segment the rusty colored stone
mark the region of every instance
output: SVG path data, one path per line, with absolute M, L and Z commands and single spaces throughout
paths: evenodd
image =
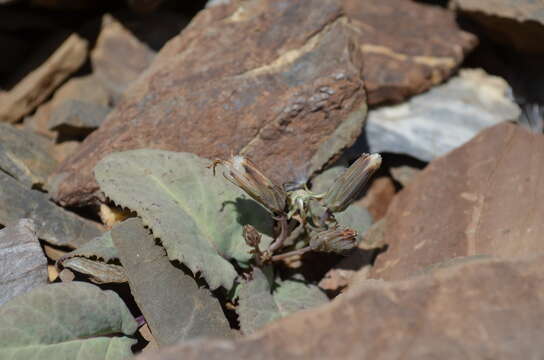
M 100 128 L 85 140 L 79 151 L 62 164 L 53 182 L 54 198 L 63 204 L 79 205 L 96 200 L 98 187 L 91 174 L 95 164 L 108 153 L 141 147 L 190 152 L 209 158 L 228 158 L 233 152 L 248 156 L 276 182 L 307 179 L 310 174 L 321 167 L 359 135 L 366 111 L 365 94 L 360 72 L 362 65 L 361 53 L 352 41 L 353 37 L 338 3 L 332 0 L 317 3 L 309 1 L 269 1 L 245 2 L 239 9 L 235 4 L 210 8 L 200 12 L 183 32 L 164 46 L 151 65 L 124 93 L 122 102 L 110 113 Z
M 0 121 L 7 122 L 16 122 L 32 111 L 39 105 L 70 75 L 78 69 L 85 62 L 87 55 L 87 41 L 76 34 L 73 34 L 41 65 L 17 84 L 13 89 L 6 93 L 0 94 Z
M 329 304 L 289 316 L 269 325 L 251 336 L 232 341 L 207 339 L 183 343 L 156 352 L 139 355 L 138 360 L 189 360 L 302 359 L 355 359 L 359 360 L 420 359 L 535 359 L 544 357 L 542 339 L 544 315 L 544 288 L 540 285 L 544 279 L 543 254 L 541 254 L 527 258 L 511 260 L 480 260 L 446 268 L 427 276 L 419 276 L 406 281 L 391 282 L 368 280 L 361 282 Z
M 523 128 L 510 123 L 504 123 L 485 130 L 465 145 L 430 163 L 410 184 L 397 194 L 387 213 L 388 221 L 384 236 L 388 247 L 387 251 L 379 256 L 370 276 L 388 280 L 403 279 L 429 266 L 460 256 L 489 255 L 504 257 L 527 255 L 544 251 L 544 244 L 541 236 L 544 231 L 544 185 L 544 138 L 539 134 L 532 134 Z
M 488 36 L 495 41 L 515 48 L 521 51 L 535 53 L 544 53 L 544 2 L 531 0 L 451 0 L 451 7 L 459 11 L 468 16 L 482 26 Z
M 356 202 L 356 204 L 362 206 L 368 210 L 372 216 L 373 221 L 377 221 L 384 217 L 387 211 L 389 205 L 395 195 L 395 187 L 391 178 L 385 176 L 374 179 L 369 186 L 363 198 Z
M 369 105 L 385 102 L 398 102 L 414 94 L 422 92 L 445 80 L 455 71 L 466 55 L 477 43 L 476 37 L 459 29 L 454 13 L 442 8 L 420 4 L 414 1 L 398 0 L 383 1 L 379 0 L 342 0 L 343 7 L 350 20 L 350 25 L 357 37 L 358 45 L 363 53 L 364 63 L 363 72 Z

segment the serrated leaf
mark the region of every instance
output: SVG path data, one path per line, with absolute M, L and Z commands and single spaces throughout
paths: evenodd
M 113 262 L 119 259 L 118 251 L 112 241 L 111 234 L 109 231 L 93 239 L 77 249 L 65 255 L 58 260 L 58 265 L 88 275 L 91 281 L 98 284 L 113 283 L 122 283 L 128 281 L 123 267 Z
M 57 359 L 95 359 L 122 360 L 132 355 L 130 348 L 135 343 L 134 339 L 128 337 L 136 332 L 137 324 L 124 303 L 114 291 L 103 291 L 91 284 L 79 282 L 46 285 L 17 297 L 0 307 L 0 358 L 6 360 Z M 123 334 L 127 336 L 110 337 L 110 335 Z
M 188 275 L 181 269 L 172 264 L 168 258 L 163 247 L 156 244 L 154 238 L 144 226 L 139 218 L 131 218 L 112 228 L 113 241 L 119 250 L 120 257 L 128 277 L 131 291 L 149 326 L 159 345 L 170 345 L 182 340 L 187 340 L 205 336 L 216 337 L 230 337 L 232 332 L 219 302 L 207 289 L 199 288 L 194 278 Z
M 248 334 L 253 332 L 270 322 L 295 312 L 323 304 L 328 302 L 328 298 L 317 286 L 305 283 L 303 279 L 292 279 L 280 281 L 276 284 L 272 284 L 269 278 L 259 269 L 255 267 L 252 279 L 242 284 L 239 293 L 239 305 L 237 308 L 241 328 L 244 333 Z
M 228 261 L 233 259 L 243 263 L 250 260 L 249 248 L 242 237 L 242 227 L 246 224 L 252 224 L 262 233 L 271 234 L 272 221 L 268 212 L 244 193 L 221 176 L 214 177 L 208 166 L 210 162 L 193 154 L 146 149 L 142 149 L 112 154 L 101 160 L 95 169 L 95 175 L 102 191 L 117 204 L 137 212 L 146 226 L 150 227 L 155 237 L 160 239 L 170 259 L 182 262 L 194 273 L 200 272 L 212 289 L 223 286 L 227 289 L 231 288 L 237 275 L 233 265 Z

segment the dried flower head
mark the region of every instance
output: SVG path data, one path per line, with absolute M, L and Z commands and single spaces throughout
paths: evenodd
M 243 236 L 245 241 L 247 245 L 254 248 L 259 246 L 262 237 L 256 229 L 251 225 L 245 225 L 243 228 Z
M 363 154 L 335 181 L 323 198 L 324 205 L 332 212 L 343 212 L 359 194 L 362 190 L 364 186 L 375 171 L 380 167 L 382 158 L 380 154 Z
M 358 240 L 357 231 L 347 228 L 334 228 L 318 232 L 313 234 L 310 239 L 310 248 L 316 251 L 341 253 L 351 249 L 356 246 Z
M 215 175 L 215 165 L 222 164 L 228 169 L 228 173 L 224 173 L 225 178 L 246 192 L 250 196 L 275 214 L 280 214 L 284 212 L 286 204 L 286 194 L 282 187 L 275 184 L 260 171 L 257 168 L 253 162 L 243 156 L 237 155 L 228 160 L 214 160 L 212 165 Z

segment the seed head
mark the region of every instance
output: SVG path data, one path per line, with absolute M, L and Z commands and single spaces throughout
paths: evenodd
M 247 245 L 253 248 L 258 247 L 260 243 L 262 235 L 251 225 L 245 225 L 243 228 L 243 236 L 245 241 Z
M 313 234 L 310 239 L 310 246 L 314 251 L 331 252 L 342 253 L 355 247 L 358 241 L 357 231 L 347 228 L 334 228 L 318 232 Z
M 343 212 L 360 193 L 364 186 L 375 171 L 380 167 L 382 158 L 379 153 L 373 154 L 363 154 L 335 181 L 323 198 L 324 205 L 332 212 Z
M 228 160 L 214 160 L 211 166 L 214 170 L 215 175 L 215 165 L 222 164 L 227 168 L 228 173 L 224 173 L 225 178 L 235 185 L 239 187 L 243 190 L 250 196 L 275 214 L 280 214 L 284 212 L 286 203 L 286 194 L 282 187 L 275 184 L 260 171 L 257 168 L 253 162 L 243 156 L 237 155 Z

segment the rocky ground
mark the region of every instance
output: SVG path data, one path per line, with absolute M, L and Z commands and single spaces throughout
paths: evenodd
M 220 0 L 185 2 L 152 0 L 96 1 L 0 0 L 0 359 L 223 359 L 419 359 L 544 358 L 544 266 L 544 135 L 544 3 L 527 0 L 452 0 L 448 1 L 376 0 Z M 254 162 L 258 190 L 238 189 L 210 168 L 231 178 L 237 162 L 228 160 L 235 153 Z M 370 177 L 363 191 L 354 191 L 337 210 L 330 194 L 343 181 L 361 184 Z M 381 167 L 377 170 L 363 153 L 381 153 Z M 291 199 L 305 193 L 304 206 Z

